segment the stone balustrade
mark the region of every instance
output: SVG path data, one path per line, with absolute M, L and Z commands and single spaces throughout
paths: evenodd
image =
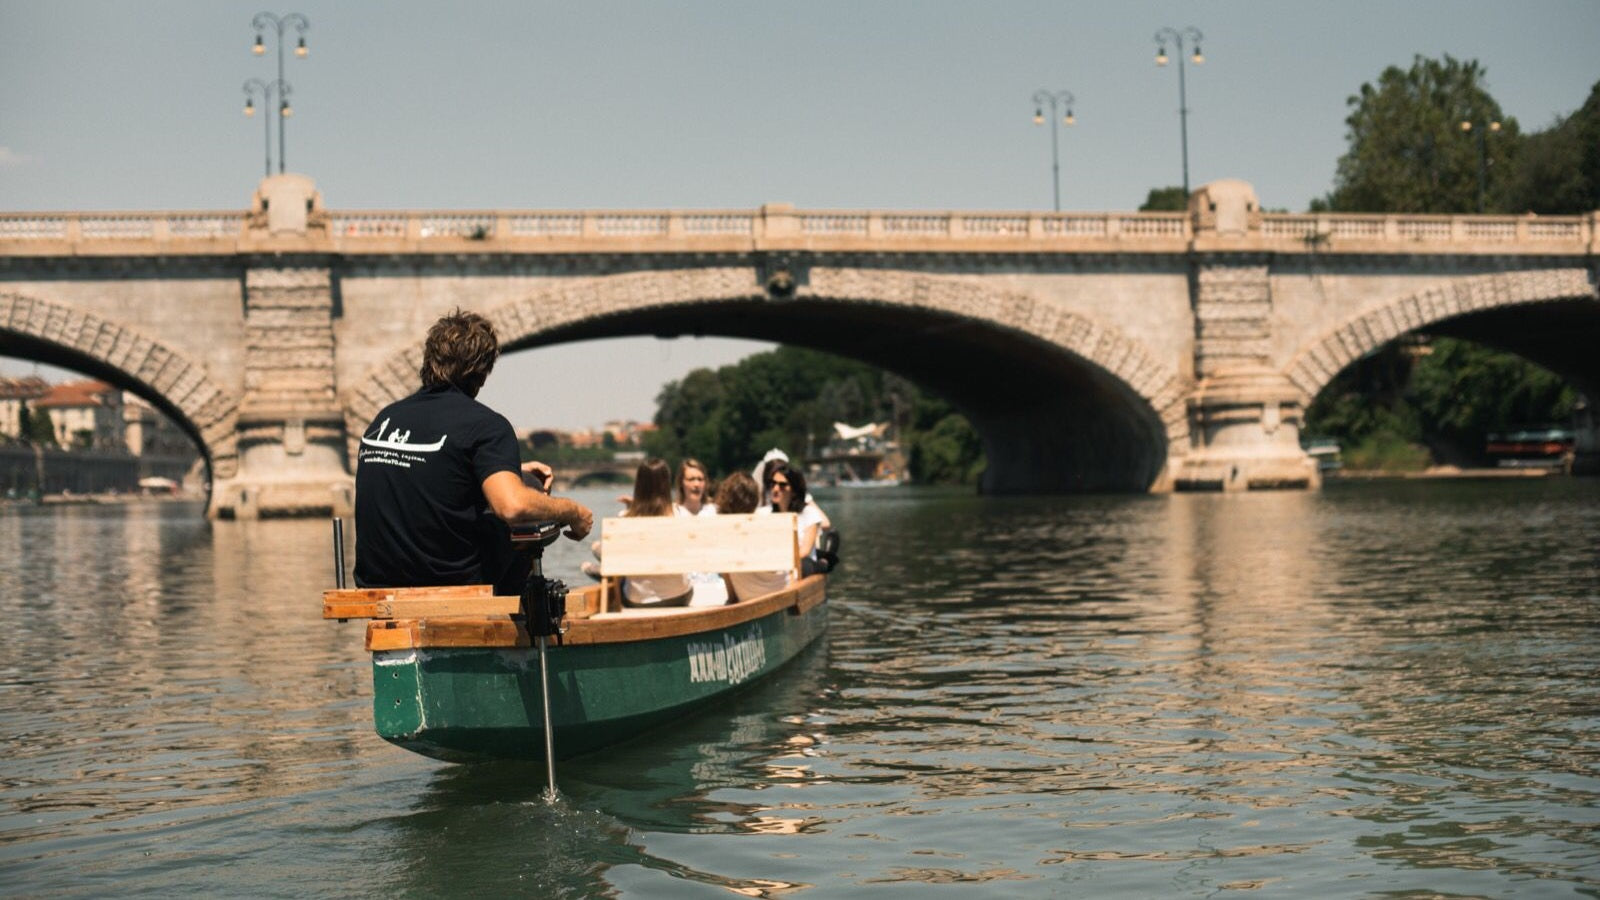
M 279 249 L 287 240 L 297 250 L 340 253 L 447 252 L 572 252 L 709 250 L 814 249 L 834 251 L 979 252 L 1175 252 L 1200 241 L 1209 250 L 1346 253 L 1410 253 L 1414 252 L 1592 254 L 1600 248 L 1600 213 L 1578 216 L 1311 214 L 1260 213 L 1246 233 L 1227 237 L 1197 226 L 1197 216 L 1175 212 L 1125 213 L 811 211 L 771 204 L 755 210 L 707 211 L 333 211 L 292 239 L 270 234 L 247 213 L 214 211 L 131 213 L 75 212 L 0 213 L 0 255 L 111 255 L 171 253 L 206 255 Z

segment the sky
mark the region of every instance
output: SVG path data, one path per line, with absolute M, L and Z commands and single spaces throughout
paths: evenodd
M 312 176 L 330 209 L 748 209 L 778 201 L 810 209 L 1047 210 L 1052 206 L 1050 128 L 1032 123 L 1035 90 L 1072 91 L 1076 124 L 1060 128 L 1061 199 L 1064 210 L 1135 210 L 1152 187 L 1181 183 L 1177 71 L 1154 65 L 1156 29 L 1198 27 L 1206 62 L 1186 68 L 1191 184 L 1233 177 L 1252 182 L 1264 207 L 1299 210 L 1329 190 L 1345 140 L 1346 99 L 1390 65 L 1408 66 L 1416 54 L 1480 60 L 1500 107 L 1530 132 L 1577 108 L 1600 75 L 1600 3 L 1593 0 L 1341 0 L 1335 4 L 1277 0 L 1054 0 L 854 0 L 547 3 L 522 0 L 441 4 L 400 0 L 309 0 L 272 12 L 304 14 L 309 57 L 285 61 L 294 109 L 287 131 L 287 169 Z M 242 116 L 244 80 L 275 77 L 275 57 L 250 54 L 257 3 L 226 0 L 0 0 L 0 210 L 242 210 L 263 173 L 263 119 Z M 481 397 L 523 427 L 585 428 L 613 418 L 651 419 L 660 386 L 700 365 L 721 365 L 771 345 L 746 341 L 639 337 L 518 352 L 505 358 Z M 511 385 L 556 377 L 571 390 L 530 400 Z M 0 357 L 0 373 L 32 372 L 33 363 Z M 611 356 L 630 359 L 626 371 L 600 363 Z

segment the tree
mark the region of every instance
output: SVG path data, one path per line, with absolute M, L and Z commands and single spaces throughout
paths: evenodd
M 937 464 L 916 480 L 970 481 L 981 468 L 981 447 L 968 422 L 940 400 L 923 395 L 911 382 L 859 362 L 800 348 L 782 347 L 715 370 L 699 369 L 663 388 L 657 399 L 656 430 L 645 439 L 648 453 L 670 459 L 699 458 L 716 474 L 746 468 L 773 446 L 799 456 L 830 433 L 835 420 L 853 423 L 895 421 L 902 449 L 914 457 L 920 440 L 938 441 Z
M 1499 206 L 1509 212 L 1531 212 L 1541 214 L 1581 214 L 1600 209 L 1600 82 L 1596 82 L 1583 105 L 1571 115 L 1558 119 L 1550 128 L 1528 135 L 1520 150 L 1517 165 L 1504 181 Z
M 1408 391 L 1410 400 L 1434 434 L 1473 455 L 1481 455 L 1488 432 L 1558 424 L 1571 418 L 1578 398 L 1574 390 L 1553 373 L 1519 357 L 1460 340 L 1441 338 L 1432 341 L 1430 354 L 1419 358 L 1411 374 Z
M 1484 163 L 1486 211 L 1578 212 L 1592 209 L 1600 147 L 1600 85 L 1581 109 L 1544 132 L 1524 138 L 1484 88 L 1485 73 L 1477 62 L 1416 57 L 1409 70 L 1391 67 L 1349 99 L 1349 150 L 1339 159 L 1334 191 L 1311 204 L 1314 211 L 1462 213 L 1478 211 L 1480 162 Z M 1336 377 L 1306 411 L 1307 433 L 1332 436 L 1359 453 L 1345 452 L 1346 465 L 1392 468 L 1426 464 L 1428 454 L 1450 461 L 1482 462 L 1486 433 L 1517 426 L 1560 422 L 1570 416 L 1576 395 L 1554 375 L 1515 356 L 1462 341 L 1440 338 L 1423 344 L 1397 342 L 1356 363 Z M 1485 122 L 1501 122 L 1498 133 L 1484 130 Z
M 1188 196 L 1181 186 L 1166 186 L 1150 190 L 1144 203 L 1139 207 L 1138 211 L 1186 211 L 1188 207 Z
M 1382 72 L 1376 84 L 1366 83 L 1346 102 L 1353 110 L 1347 119 L 1349 148 L 1338 162 L 1334 189 L 1325 204 L 1332 211 L 1367 212 L 1462 213 L 1477 211 L 1481 146 L 1484 151 L 1490 198 L 1503 172 L 1509 173 L 1519 144 L 1517 121 L 1506 116 L 1484 87 L 1485 71 L 1476 61 L 1461 62 L 1446 54 L 1442 61 L 1417 56 L 1407 71 L 1393 65 Z M 1500 132 L 1489 134 L 1482 132 L 1488 122 L 1500 122 Z M 1474 123 L 1474 130 L 1464 132 L 1460 126 L 1463 121 Z
M 58 446 L 53 422 L 47 410 L 34 409 L 32 415 L 32 419 L 27 432 L 28 438 L 34 443 L 41 446 Z
M 1492 432 L 1553 425 L 1569 420 L 1576 407 L 1577 393 L 1553 373 L 1519 357 L 1459 339 L 1439 337 L 1429 341 L 1396 342 L 1344 369 L 1317 397 L 1306 413 L 1307 434 L 1335 437 L 1348 448 L 1364 448 L 1354 459 L 1346 452 L 1346 464 L 1359 469 L 1364 455 L 1373 466 L 1397 469 L 1396 460 L 1420 453 L 1447 462 L 1476 465 L 1486 463 L 1486 436 Z

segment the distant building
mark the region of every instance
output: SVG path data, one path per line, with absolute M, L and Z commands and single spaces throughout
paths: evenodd
M 640 447 L 646 434 L 656 430 L 657 426 L 652 423 L 619 420 L 607 422 L 600 429 L 580 429 L 569 431 L 553 429 L 534 429 L 519 435 L 523 441 L 533 448 L 554 447 L 578 449 Z
M 35 402 L 50 392 L 50 385 L 38 376 L 0 377 L 0 438 L 15 441 L 26 437 L 21 419 L 22 408 L 28 409 L 31 415 Z
M 45 395 L 31 404 L 35 410 L 44 410 L 49 414 L 58 445 L 70 449 L 99 449 L 106 450 L 125 449 L 122 392 L 102 381 L 83 380 L 54 385 Z

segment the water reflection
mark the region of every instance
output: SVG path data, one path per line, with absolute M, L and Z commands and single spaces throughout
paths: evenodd
M 1592 800 L 1600 789 L 1600 704 L 1599 483 L 1332 486 L 1321 493 L 990 499 L 921 490 L 823 496 L 848 536 L 826 643 L 731 708 L 561 767 L 562 803 L 544 805 L 542 767 L 448 767 L 390 747 L 371 734 L 369 673 L 360 625 L 322 622 L 318 594 L 332 579 L 326 522 L 209 522 L 179 503 L 0 511 L 0 613 L 12 626 L 0 663 L 0 880 L 30 893 L 220 893 L 247 883 L 265 894 L 628 896 L 849 894 L 930 885 L 998 896 L 1193 894 L 1255 889 L 1298 894 L 1389 892 L 1501 895 L 1555 886 L 1577 892 L 1600 889 Z M 548 555 L 549 570 L 576 583 L 583 547 L 562 541 Z
M 661 874 L 753 897 L 777 897 L 806 885 L 759 877 L 733 877 L 697 870 L 651 849 L 658 841 L 671 845 L 675 835 L 799 833 L 806 822 L 773 814 L 771 804 L 720 799 L 721 790 L 760 791 L 803 784 L 809 776 L 804 760 L 825 737 L 805 732 L 824 687 L 826 651 L 815 647 L 800 656 L 775 679 L 738 696 L 730 706 L 610 750 L 563 764 L 558 779 L 562 797 L 552 806 L 543 799 L 547 773 L 543 766 L 513 763 L 441 767 L 413 803 L 411 813 L 392 819 L 393 839 L 386 841 L 397 864 L 394 892 L 430 897 L 455 895 L 466 881 L 478 890 L 534 892 L 542 896 L 588 897 L 606 894 L 620 884 Z M 512 859 L 501 858 L 507 846 L 523 848 Z

